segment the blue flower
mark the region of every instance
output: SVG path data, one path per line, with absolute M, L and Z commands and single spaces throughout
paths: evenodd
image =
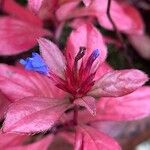
M 37 53 L 32 53 L 32 57 L 29 57 L 26 59 L 25 60 L 23 59 L 20 60 L 20 63 L 25 66 L 25 69 L 29 70 L 36 71 L 42 74 L 47 74 L 48 72 L 48 67 L 45 63 L 41 56 Z

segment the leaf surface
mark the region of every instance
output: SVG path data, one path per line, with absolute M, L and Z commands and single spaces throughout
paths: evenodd
M 67 110 L 69 106 L 69 102 L 61 99 L 53 99 L 41 97 L 28 97 L 21 100 L 17 101 L 11 105 L 6 115 L 6 118 L 4 122 L 3 131 L 6 132 L 10 132 L 29 133 L 41 132 L 47 130 L 48 130 L 53 127 L 53 126 L 59 119 L 65 111 L 66 110 Z

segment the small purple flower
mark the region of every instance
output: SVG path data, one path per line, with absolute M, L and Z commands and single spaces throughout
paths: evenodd
M 26 70 L 29 70 L 36 71 L 42 74 L 47 74 L 48 72 L 48 68 L 43 59 L 39 54 L 34 52 L 33 54 L 32 52 L 32 57 L 29 57 L 24 60 L 25 59 L 21 59 L 20 62 L 23 66 L 24 65 Z

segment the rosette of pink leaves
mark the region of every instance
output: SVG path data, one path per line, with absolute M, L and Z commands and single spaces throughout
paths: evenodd
M 101 149 L 116 150 L 120 148 L 116 141 L 102 132 L 99 132 L 90 126 L 83 124 L 83 121 L 80 122 L 80 113 L 79 106 L 83 106 L 94 115 L 96 114 L 96 100 L 102 97 L 116 97 L 125 95 L 132 92 L 145 83 L 148 79 L 147 75 L 137 69 L 121 70 L 116 70 L 114 71 L 107 66 L 104 61 L 105 61 L 107 54 L 107 50 L 99 31 L 90 24 L 82 24 L 80 27 L 73 31 L 68 39 L 66 48 L 65 57 L 56 45 L 50 41 L 41 38 L 39 39 L 40 51 L 45 63 L 44 65 L 39 64 L 34 62 L 34 59 L 27 59 L 27 61 L 31 60 L 30 69 L 41 69 L 43 72 L 43 66 L 48 65 L 48 70 L 43 75 L 35 72 L 5 65 L 0 65 L 1 72 L 0 75 L 0 87 L 1 91 L 12 103 L 8 109 L 5 118 L 3 129 L 4 132 L 25 133 L 33 133 L 44 132 L 51 129 L 57 123 L 61 123 L 61 118 L 68 109 L 74 110 L 73 121 L 73 126 L 75 126 L 76 132 L 76 140 L 75 149 Z M 97 108 L 98 114 L 100 112 L 104 112 L 103 118 L 111 119 L 116 112 L 119 116 L 124 116 L 128 113 L 127 118 L 131 115 L 131 119 L 135 119 L 144 117 L 150 114 L 149 107 L 149 100 L 145 98 L 141 103 L 142 107 L 136 103 L 140 100 L 138 99 L 132 100 L 132 98 L 127 100 L 126 105 L 130 107 L 127 112 L 127 108 L 122 106 L 125 102 L 122 100 L 111 99 L 99 101 L 102 105 L 99 104 Z M 137 108 L 135 112 L 132 111 L 132 106 Z M 87 116 L 90 120 L 92 116 Z M 100 118 L 97 114 L 95 117 Z

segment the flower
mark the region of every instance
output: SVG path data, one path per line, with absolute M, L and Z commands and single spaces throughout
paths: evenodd
M 47 74 L 48 72 L 48 67 L 47 66 L 40 55 L 37 53 L 32 53 L 32 58 L 28 58 L 25 60 L 21 59 L 20 62 L 21 64 L 25 66 L 25 69 L 30 70 L 36 71 L 43 74 Z
M 27 65 L 30 70 L 24 70 L 20 68 L 12 67 L 5 65 L 0 65 L 1 72 L 0 73 L 0 91 L 14 102 L 8 108 L 3 126 L 3 132 L 28 133 L 37 133 L 46 131 L 54 127 L 57 129 L 56 123 L 63 125 L 63 123 L 67 120 L 62 118 L 66 115 L 69 120 L 69 116 L 66 111 L 74 109 L 74 120 L 77 114 L 82 116 L 82 110 L 78 110 L 78 106 L 84 106 L 92 115 L 96 115 L 96 101 L 101 97 L 116 97 L 128 94 L 132 92 L 145 83 L 148 79 L 146 74 L 136 69 L 120 70 L 113 70 L 104 63 L 107 55 L 107 50 L 100 33 L 97 29 L 90 24 L 82 24 L 81 26 L 72 32 L 67 42 L 65 56 L 54 43 L 46 39 L 42 38 L 38 39 L 41 54 L 43 59 L 37 54 L 33 54 L 33 57 L 23 61 L 23 64 Z M 79 149 L 83 147 L 88 150 L 89 149 L 99 148 L 114 150 L 119 150 L 120 148 L 116 141 L 107 135 L 101 132 L 97 132 L 97 130 L 88 125 L 82 124 L 82 120 L 80 124 L 74 122 L 74 126 L 70 126 L 71 129 L 75 128 L 76 136 L 75 149 Z M 145 113 L 143 114 L 136 112 L 135 117 L 141 118 L 145 116 L 149 115 L 149 106 L 140 108 L 140 112 Z M 47 74 L 40 74 L 38 68 L 46 65 L 48 68 Z M 148 100 L 143 102 L 143 106 L 147 105 Z M 83 119 L 90 118 L 86 112 L 86 117 Z M 108 114 L 107 110 L 110 108 L 106 108 L 106 115 Z M 100 107 L 102 111 L 104 105 Z M 36 65 L 32 65 L 33 61 Z M 113 105 L 109 106 L 113 109 Z M 131 103 L 131 109 L 132 107 L 132 101 Z M 135 113 L 134 111 L 129 113 Z
M 148 80 L 148 77 L 140 71 L 135 69 L 113 71 L 109 72 L 102 76 L 97 79 L 95 79 L 96 74 L 101 64 L 106 58 L 106 48 L 103 43 L 102 37 L 97 33 L 96 29 L 89 24 L 85 24 L 78 28 L 76 32 L 73 32 L 68 40 L 66 51 L 66 55 L 64 57 L 56 45 L 53 43 L 45 39 L 39 39 L 40 49 L 42 55 L 45 61 L 50 68 L 49 75 L 52 80 L 57 87 L 70 94 L 74 100 L 80 98 L 87 96 L 95 98 L 99 97 L 108 96 L 116 97 L 121 96 L 128 94 L 132 92 L 137 88 L 141 86 L 144 82 Z M 88 35 L 98 36 L 98 38 L 95 38 L 95 41 L 89 37 L 86 41 L 83 39 L 85 33 L 83 33 L 82 37 L 78 36 L 82 33 L 81 29 L 89 31 Z M 101 45 L 99 46 L 100 39 L 101 39 Z M 85 43 L 91 46 L 85 46 Z M 77 44 L 76 37 L 79 42 Z M 78 46 L 81 45 L 82 47 Z M 87 31 L 82 31 L 85 32 Z

